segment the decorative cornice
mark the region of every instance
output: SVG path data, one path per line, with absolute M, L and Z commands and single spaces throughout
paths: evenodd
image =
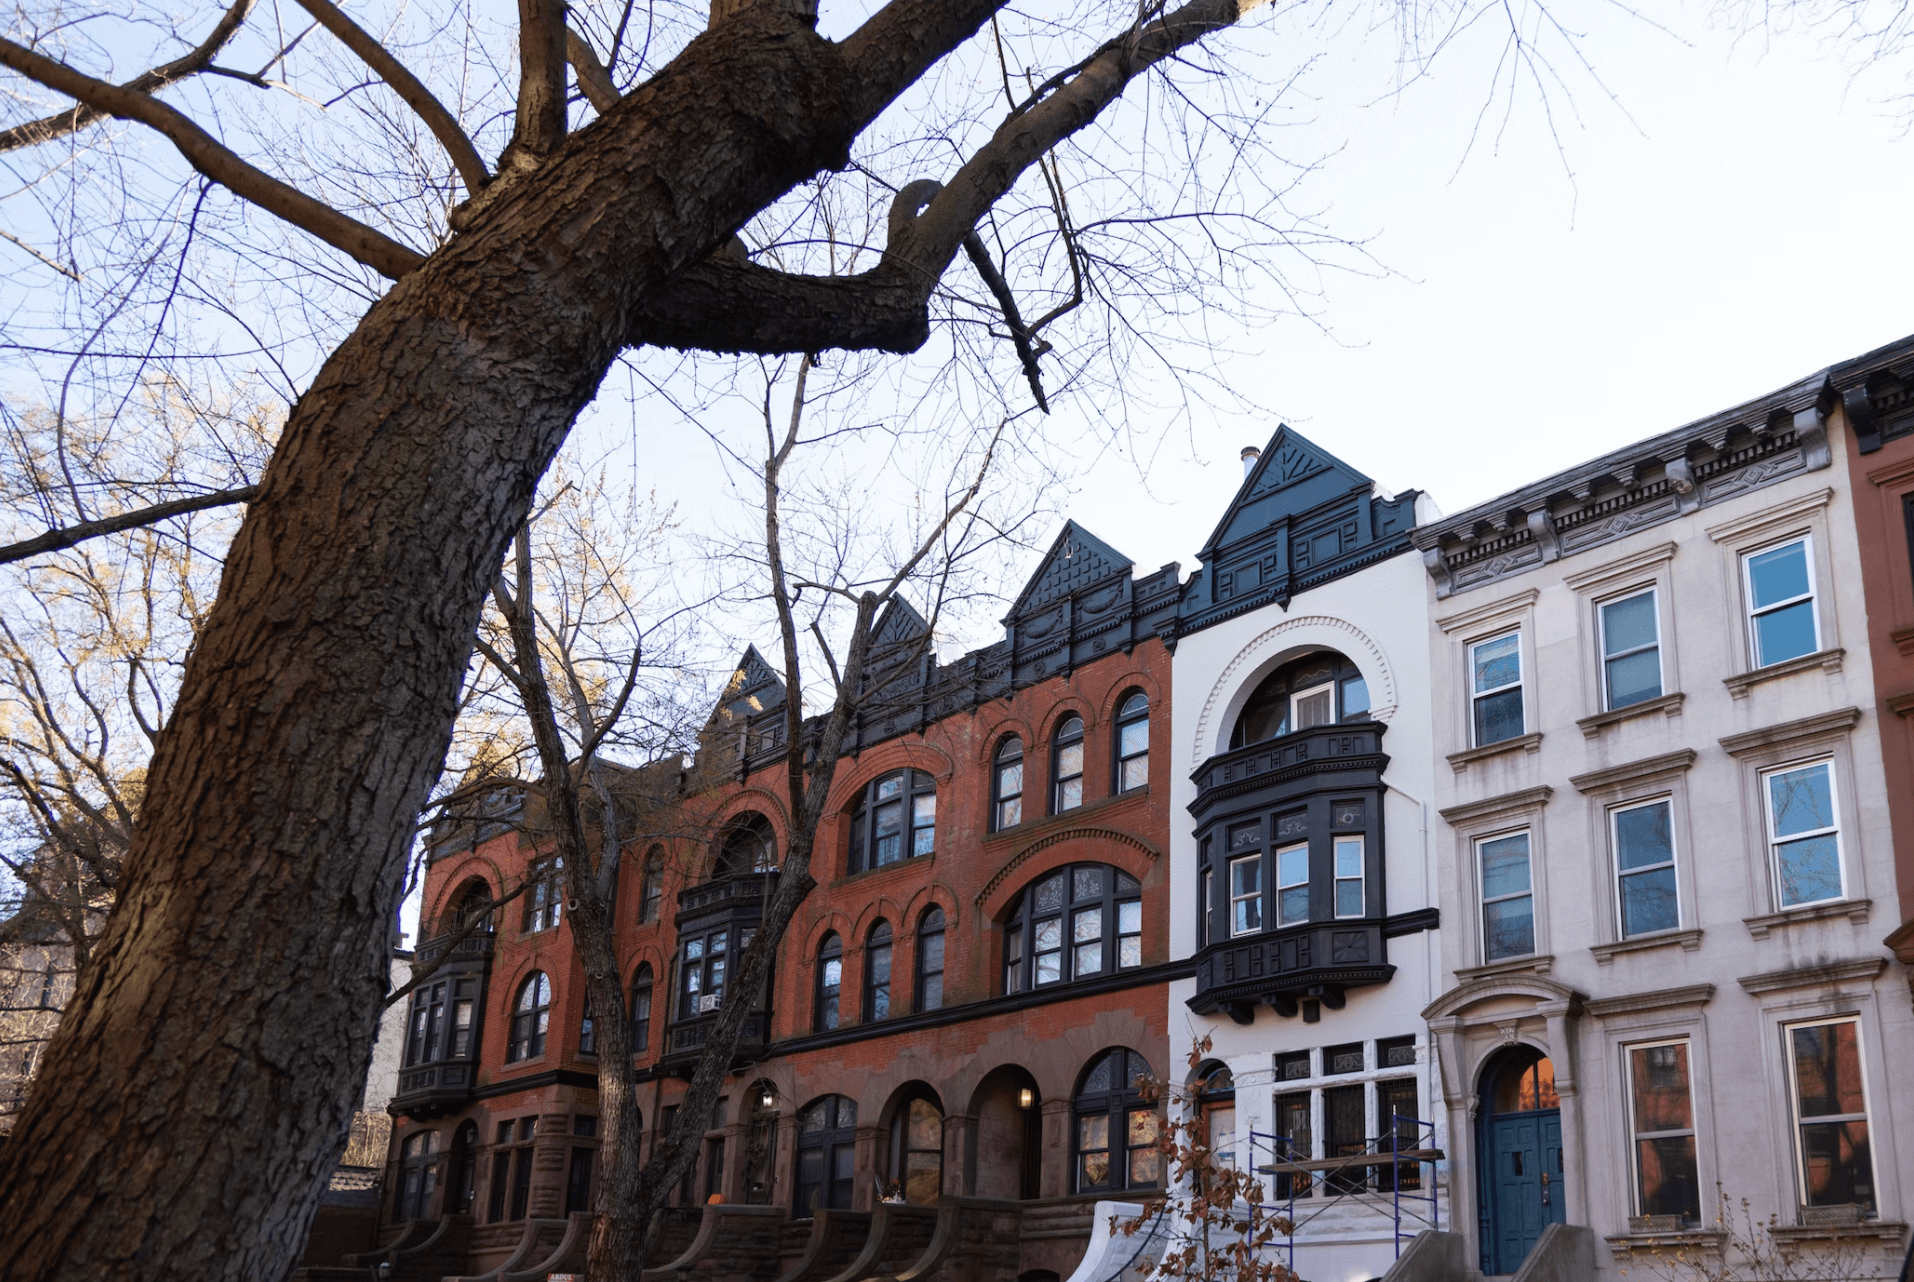
M 1705 1005 L 1716 993 L 1716 986 L 1711 983 L 1694 985 L 1592 1000 L 1585 1003 L 1584 1010 L 1593 1017 L 1601 1019 L 1613 1016 L 1680 1007 Z
M 1570 782 L 1578 791 L 1586 794 L 1656 777 L 1676 774 L 1688 770 L 1699 757 L 1693 748 L 1684 748 L 1672 753 L 1615 766 L 1571 777 Z
M 1434 621 L 1442 631 L 1449 634 L 1473 628 L 1479 624 L 1499 620 L 1501 616 L 1515 614 L 1529 609 L 1539 600 L 1540 589 L 1529 588 L 1508 596 L 1451 615 L 1439 617 Z
M 1665 931 L 1606 944 L 1592 945 L 1590 952 L 1601 966 L 1611 965 L 1615 957 L 1620 954 L 1654 950 L 1678 945 L 1685 951 L 1696 951 L 1700 946 L 1704 932 L 1698 927 L 1684 930 Z
M 1856 725 L 1862 717 L 1862 711 L 1858 706 L 1843 709 L 1724 737 L 1718 741 L 1721 747 L 1732 756 L 1741 757 L 1770 748 L 1793 744 L 1811 739 L 1835 735 Z
M 1762 535 L 1772 526 L 1796 522 L 1826 507 L 1834 496 L 1833 488 L 1823 488 L 1770 507 L 1706 528 L 1705 532 L 1714 542 L 1734 542 L 1746 537 Z
M 1536 787 L 1443 809 L 1438 812 L 1443 819 L 1454 826 L 1525 812 L 1538 811 L 1547 804 L 1553 793 L 1552 786 L 1542 785 Z
M 1775 928 L 1831 920 L 1838 917 L 1847 917 L 1856 925 L 1865 924 L 1871 917 L 1871 899 L 1837 901 L 1790 909 L 1775 913 L 1744 918 L 1743 922 L 1755 940 L 1767 939 Z
M 1459 968 L 1454 972 L 1459 982 L 1469 982 L 1504 975 L 1547 974 L 1553 970 L 1554 954 L 1530 954 L 1473 967 Z
M 1507 996 L 1531 997 L 1541 1004 L 1561 1003 L 1561 1011 L 1572 1018 L 1580 1013 L 1585 996 L 1572 988 L 1532 973 L 1502 973 L 1465 981 L 1438 997 L 1420 1012 L 1425 1022 L 1458 1015 L 1469 1007 L 1479 1002 Z M 1511 1015 L 1497 1010 L 1494 1020 L 1521 1019 L 1531 1012 L 1522 1012 Z
M 1854 981 L 1870 981 L 1878 977 L 1887 967 L 1888 959 L 1879 955 L 1794 968 L 1741 977 L 1736 981 L 1748 992 L 1754 995 Z
M 1153 861 L 1160 858 L 1160 850 L 1132 834 L 1112 829 L 1093 827 L 1077 827 L 1061 829 L 1047 833 L 1021 848 L 1004 863 L 974 899 L 979 906 L 987 902 L 1009 875 L 1039 852 L 1061 842 L 1074 839 L 1105 840 L 1131 846 L 1143 852 Z

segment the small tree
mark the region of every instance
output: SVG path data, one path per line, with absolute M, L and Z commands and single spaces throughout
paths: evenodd
M 1827 1237 L 1810 1244 L 1791 1243 L 1775 1231 L 1782 1226 L 1778 1212 L 1759 1220 L 1749 1198 L 1733 1199 L 1718 1181 L 1713 1221 L 1709 1226 L 1667 1236 L 1664 1242 L 1632 1247 L 1620 1270 L 1623 1277 L 1668 1282 L 1854 1282 L 1886 1276 L 1875 1234 L 1861 1232 L 1865 1223 L 1827 1225 Z

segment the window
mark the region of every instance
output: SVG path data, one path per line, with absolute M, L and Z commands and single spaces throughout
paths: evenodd
M 1313 1192 L 1313 1177 L 1308 1171 L 1287 1169 L 1284 1164 L 1300 1164 L 1313 1160 L 1313 1135 L 1311 1121 L 1312 1096 L 1308 1090 L 1276 1095 L 1274 1103 L 1274 1122 L 1277 1154 L 1276 1197 L 1281 1200 L 1310 1197 Z M 1299 1076 L 1307 1078 L 1307 1052 L 1302 1052 L 1303 1071 Z
M 1236 1114 L 1234 1077 L 1227 1067 L 1217 1066 L 1207 1072 L 1199 1081 L 1197 1095 L 1203 1122 L 1201 1133 L 1210 1150 L 1221 1164 L 1234 1166 L 1236 1161 Z
M 1472 716 L 1475 745 L 1481 746 L 1520 736 L 1524 733 L 1520 635 L 1518 631 L 1469 646 L 1472 697 Z
M 1366 682 L 1355 665 L 1334 651 L 1319 651 L 1284 665 L 1262 680 L 1250 695 L 1232 731 L 1230 748 L 1236 748 L 1327 724 L 1367 719 L 1371 705 Z
M 993 831 L 1013 827 L 1021 822 L 1021 800 L 1023 789 L 1023 751 L 1021 741 L 1014 736 L 1005 740 L 998 750 L 995 758 L 993 780 Z
M 1413 1034 L 1398 1037 L 1376 1040 L 1377 1068 L 1412 1066 L 1416 1063 L 1416 1038 Z
M 1858 1044 L 1858 1021 L 1846 1019 L 1791 1027 L 1786 1030 L 1792 1069 L 1790 1077 L 1796 1134 L 1800 1197 L 1804 1207 L 1856 1204 L 1871 1214 L 1876 1206 L 1865 1093 Z
M 596 1056 L 595 1033 L 590 996 L 588 992 L 584 1002 L 578 1050 L 580 1055 L 589 1056 Z
M 1489 962 L 1535 952 L 1533 901 L 1530 862 L 1530 833 L 1523 832 L 1478 843 L 1482 900 L 1484 961 Z
M 400 1185 L 397 1215 L 400 1220 L 430 1218 L 438 1171 L 439 1132 L 426 1131 L 408 1137 L 401 1146 Z
M 774 833 L 769 822 L 762 815 L 751 813 L 740 817 L 723 839 L 714 875 L 720 878 L 752 875 L 777 871 L 777 857 Z
M 448 1059 L 468 1059 L 474 1051 L 474 1021 L 480 980 L 478 976 L 451 976 L 422 986 L 412 994 L 404 1062 L 406 1068 Z
M 488 1222 L 525 1219 L 529 1197 L 534 1142 L 537 1130 L 537 1117 L 525 1117 L 514 1120 L 499 1121 L 497 1128 L 497 1145 L 493 1160 Z
M 573 1146 L 570 1151 L 566 1188 L 565 1215 L 591 1211 L 593 1175 L 597 1156 L 596 1146 Z M 596 1119 L 581 1116 L 574 1118 L 574 1134 L 583 1137 L 595 1135 Z
M 746 1205 L 770 1205 L 772 1201 L 778 1126 L 778 1101 L 775 1086 L 761 1078 L 745 1095 L 745 1104 L 749 1121 L 745 1136 L 745 1159 L 743 1175 Z
M 816 968 L 814 1005 L 814 1030 L 819 1031 L 835 1030 L 839 1025 L 839 1005 L 842 975 L 842 945 L 838 935 L 834 932 L 826 934 L 819 947 Z
M 1051 872 L 1021 893 L 1014 902 L 1006 927 L 1004 992 L 1012 993 L 1142 965 L 1141 883 L 1121 870 L 1102 864 L 1081 863 Z
M 1304 730 L 1323 725 L 1332 724 L 1335 720 L 1335 697 L 1336 689 L 1334 683 L 1325 683 L 1292 694 L 1290 724 L 1294 730 Z
M 532 933 L 556 927 L 561 919 L 563 898 L 563 872 L 562 859 L 552 858 L 539 861 L 528 873 L 529 886 L 524 895 L 525 906 L 523 928 L 525 932 Z
M 920 920 L 916 953 L 916 981 L 915 1010 L 926 1011 L 942 1008 L 944 1000 L 945 918 L 942 908 L 932 907 L 925 912 Z
M 1258 854 L 1232 860 L 1229 865 L 1230 885 L 1231 936 L 1259 933 L 1263 928 L 1262 895 L 1262 856 Z
M 1147 696 L 1138 690 L 1125 698 L 1118 712 L 1116 731 L 1116 791 L 1121 793 L 1145 786 L 1148 782 L 1149 712 Z
M 1100 1054 L 1085 1074 L 1075 1102 L 1076 1191 L 1083 1192 L 1156 1187 L 1160 1181 L 1159 1117 L 1154 1104 L 1144 1100 L 1138 1086 L 1154 1076 L 1146 1060 L 1135 1052 L 1120 1048 Z
M 1417 1083 L 1412 1077 L 1376 1082 L 1377 1121 L 1380 1138 L 1379 1150 L 1393 1152 L 1411 1152 L 1421 1148 L 1418 1114 Z M 1389 1192 L 1399 1188 L 1404 1191 L 1421 1189 L 1421 1168 L 1419 1162 L 1405 1161 L 1376 1169 L 1376 1186 L 1378 1191 Z M 1378 1067 L 1383 1066 L 1379 1056 Z
M 663 854 L 660 848 L 655 847 L 646 855 L 641 882 L 640 923 L 658 922 L 663 894 Z
M 1359 1157 L 1366 1153 L 1365 1101 L 1366 1089 L 1361 1083 L 1323 1089 L 1324 1158 Z M 1363 1191 L 1368 1185 L 1368 1170 L 1357 1166 L 1325 1174 L 1325 1183 L 1329 1194 L 1343 1194 Z
M 1816 652 L 1820 648 L 1808 540 L 1805 536 L 1780 545 L 1743 555 L 1751 644 L 1755 667 L 1764 667 Z
M 932 778 L 922 771 L 908 770 L 892 772 L 871 782 L 861 795 L 852 818 L 849 848 L 849 871 L 857 872 L 932 853 L 935 842 L 936 795 Z
M 1616 865 L 1618 917 L 1621 939 L 1678 928 L 1680 919 L 1674 859 L 1670 801 L 1666 799 L 1610 811 Z
M 1365 914 L 1364 871 L 1364 839 L 1359 836 L 1339 836 L 1334 839 L 1334 892 L 1335 914 L 1338 918 L 1361 917 Z
M 893 1178 L 901 1187 L 905 1201 L 911 1205 L 934 1206 L 942 1192 L 943 1138 L 944 1117 L 936 1102 L 919 1096 L 899 1110 L 892 1126 L 890 1170 Z
M 684 938 L 682 944 L 680 1005 L 677 1018 L 687 1019 L 717 1011 L 721 1007 L 726 981 L 730 927 L 726 926 L 709 932 Z
M 1652 589 L 1598 605 L 1603 663 L 1603 680 L 1607 709 L 1621 709 L 1662 695 L 1656 592 Z
M 445 1185 L 445 1197 L 442 1214 L 474 1214 L 473 1201 L 476 1187 L 478 1128 L 476 1121 L 467 1118 L 456 1130 L 449 1152 L 449 1173 Z
M 1310 919 L 1309 862 L 1307 844 L 1302 844 L 1279 849 L 1276 853 L 1277 873 L 1278 925 L 1285 926 L 1306 922 Z
M 880 920 L 873 928 L 868 938 L 865 953 L 865 990 L 863 1018 L 867 1021 L 883 1020 L 889 1017 L 893 951 L 891 926 L 886 922 Z
M 521 985 L 514 1007 L 507 1057 L 507 1063 L 543 1055 L 551 1005 L 551 986 L 544 972 L 534 972 Z
M 1364 1072 L 1364 1044 L 1360 1042 L 1327 1046 L 1322 1049 L 1322 1070 L 1325 1075 L 1340 1075 Z
M 654 982 L 652 969 L 649 963 L 641 963 L 634 976 L 632 994 L 632 1014 L 631 1047 L 634 1052 L 641 1052 L 648 1049 Z
M 1626 1057 L 1637 1213 L 1641 1215 L 1681 1215 L 1691 1223 L 1699 1220 L 1701 1210 L 1689 1065 L 1689 1044 L 1684 1040 L 1626 1047 Z
M 1770 862 L 1778 906 L 1784 908 L 1842 899 L 1844 891 L 1838 829 L 1833 800 L 1833 763 L 1827 761 L 1775 771 L 1762 776 L 1769 830 Z
M 847 1097 L 833 1095 L 820 1098 L 800 1111 L 798 1119 L 796 1196 L 792 1214 L 793 1219 L 811 1218 L 819 1208 L 850 1209 L 855 1175 L 855 1130 L 858 1115 L 855 1102 Z
M 1052 753 L 1052 813 L 1062 813 L 1081 806 L 1083 802 L 1084 727 L 1080 716 L 1069 715 L 1059 724 L 1053 740 Z

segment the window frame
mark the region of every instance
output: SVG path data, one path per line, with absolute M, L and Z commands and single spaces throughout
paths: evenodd
M 1819 653 L 1827 647 L 1826 631 L 1823 625 L 1813 530 L 1801 530 L 1754 546 L 1738 549 L 1745 637 L 1750 659 L 1750 669 L 1756 671 Z M 1809 587 L 1805 594 L 1756 608 L 1751 564 L 1756 557 L 1782 549 L 1796 543 L 1802 544 L 1802 559 Z M 1809 603 L 1814 645 L 1804 653 L 1770 661 L 1762 653 L 1756 621 L 1761 615 L 1774 613 L 1800 604 L 1804 600 Z
M 554 998 L 554 990 L 547 973 L 541 969 L 534 969 L 516 987 L 508 1028 L 506 1064 L 511 1064 L 541 1058 L 544 1054 L 549 1033 L 550 1014 Z M 527 995 L 536 992 L 544 995 L 542 1004 L 535 1001 L 529 1008 L 525 1004 Z
M 829 931 L 820 941 L 814 953 L 813 1016 L 813 1032 L 835 1031 L 842 1024 L 842 971 L 843 949 L 841 936 L 835 931 Z M 834 962 L 837 968 L 834 977 L 827 983 L 827 977 L 833 976 L 830 967 Z
M 1115 864 L 1084 860 L 1051 868 L 1030 879 L 1014 898 L 1003 928 L 1003 964 L 1000 972 L 1004 995 L 1052 988 L 1142 968 L 1142 930 L 1136 931 L 1138 962 L 1127 966 L 1123 960 L 1123 906 L 1137 904 L 1136 923 L 1141 927 L 1141 880 Z M 1079 975 L 1076 960 L 1079 942 L 1074 936 L 1079 913 L 1099 909 L 1100 969 Z M 1037 889 L 1059 876 L 1063 881 L 1062 903 L 1054 910 L 1038 910 L 1035 901 Z M 1095 896 L 1080 898 L 1076 889 L 1078 871 L 1100 869 L 1102 890 Z M 1042 924 L 1054 920 L 1058 923 L 1057 948 L 1038 951 L 1038 934 Z M 1038 960 L 1056 954 L 1058 977 L 1038 983 Z
M 680 935 L 677 953 L 679 972 L 676 1003 L 678 1022 L 719 1011 L 728 983 L 731 925 L 727 923 L 698 932 Z M 689 949 L 694 942 L 699 946 L 696 956 L 691 955 Z M 704 1004 L 707 998 L 717 999 L 707 1008 Z M 714 941 L 723 946 L 713 949 Z
M 1846 843 L 1842 841 L 1842 812 L 1840 782 L 1835 755 L 1830 751 L 1810 757 L 1761 768 L 1758 775 L 1764 842 L 1764 856 L 1769 875 L 1772 902 L 1776 912 L 1783 912 L 1848 901 L 1852 894 L 1847 859 Z M 1779 776 L 1816 768 L 1826 769 L 1829 804 L 1834 822 L 1830 827 L 1780 836 L 1776 834 L 1771 781 Z M 1778 854 L 1781 845 L 1830 834 L 1834 840 L 1835 868 L 1840 883 L 1837 895 L 1818 899 L 1789 902 L 1784 897 L 1782 872 Z
M 1056 815 L 1079 809 L 1085 804 L 1084 782 L 1086 775 L 1087 736 L 1084 718 L 1073 710 L 1059 719 L 1051 738 L 1050 761 L 1049 814 Z M 1066 773 L 1065 754 L 1073 749 L 1077 752 L 1073 773 Z M 1068 799 L 1071 784 L 1076 786 L 1074 800 Z
M 646 853 L 640 883 L 639 924 L 656 923 L 660 918 L 663 895 L 663 879 L 664 861 L 662 847 L 654 846 Z
M 1476 925 L 1480 933 L 1479 956 L 1483 965 L 1541 955 L 1540 913 L 1537 898 L 1535 870 L 1535 834 L 1533 826 L 1526 825 L 1470 837 L 1477 903 Z M 1501 894 L 1491 898 L 1486 893 L 1483 852 L 1488 845 L 1519 837 L 1525 839 L 1528 880 L 1524 890 Z M 1526 897 L 1530 904 L 1530 947 L 1527 951 L 1490 956 L 1489 904 L 1507 902 Z
M 556 928 L 563 919 L 564 879 L 562 857 L 548 856 L 538 860 L 528 873 L 529 886 L 524 895 L 525 905 L 521 921 L 521 933 L 529 935 Z
M 1661 595 L 1659 583 L 1649 583 L 1606 595 L 1595 601 L 1597 654 L 1601 695 L 1601 706 L 1604 711 L 1620 711 L 1661 698 L 1668 693 L 1667 669 L 1665 660 L 1660 609 Z M 1614 653 L 1610 653 L 1608 610 L 1644 597 L 1650 598 L 1649 614 L 1654 624 L 1653 643 Z M 1655 692 L 1624 704 L 1616 703 L 1610 673 L 1612 663 L 1650 651 L 1655 652 L 1657 677 Z
M 1524 654 L 1524 627 L 1518 624 L 1465 644 L 1465 686 L 1468 698 L 1468 722 L 1470 747 L 1478 748 L 1522 738 L 1529 733 L 1527 713 L 1527 661 Z M 1479 690 L 1476 683 L 1477 671 L 1476 654 L 1482 648 L 1512 639 L 1516 665 L 1516 680 Z M 1493 739 L 1483 739 L 1479 709 L 1484 700 L 1504 695 L 1512 690 L 1516 693 L 1516 705 L 1520 713 L 1519 727 L 1514 733 Z
M 944 982 L 946 959 L 948 916 L 940 905 L 933 904 L 920 915 L 916 936 L 913 963 L 914 977 L 912 1010 L 920 1012 L 944 1007 Z M 933 969 L 929 964 L 932 940 L 936 941 L 936 964 Z M 930 1000 L 930 983 L 934 979 L 936 986 L 935 1001 Z
M 1261 851 L 1226 859 L 1228 903 L 1229 937 L 1233 939 L 1262 933 L 1265 929 L 1264 894 L 1262 885 L 1263 857 Z M 1238 867 L 1247 867 L 1255 873 L 1255 885 L 1248 891 L 1239 891 L 1237 872 Z M 1246 924 L 1240 922 L 1239 904 L 1253 904 L 1257 920 Z
M 1070 1180 L 1073 1193 L 1114 1192 L 1163 1188 L 1164 1174 L 1161 1153 L 1154 1151 L 1165 1121 L 1157 1101 L 1144 1100 L 1131 1079 L 1113 1083 L 1108 1090 L 1091 1092 L 1086 1085 L 1099 1066 L 1113 1056 L 1119 1057 L 1117 1071 L 1128 1071 L 1133 1059 L 1153 1074 L 1146 1058 L 1131 1048 L 1118 1046 L 1097 1052 L 1087 1063 L 1071 1096 Z M 1131 1179 L 1131 1155 L 1150 1151 L 1158 1166 L 1153 1180 L 1139 1181 Z M 1085 1181 L 1084 1155 L 1097 1153 L 1106 1154 L 1108 1179 L 1100 1184 Z M 1083 1121 L 1100 1117 L 1105 1121 L 1105 1147 L 1085 1147 Z M 1139 1143 L 1132 1140 L 1129 1123 L 1132 1115 L 1148 1114 L 1155 1119 L 1151 1134 Z
M 1862 1019 L 1856 1012 L 1785 1021 L 1780 1025 L 1789 1110 L 1790 1144 L 1795 1170 L 1794 1189 L 1798 1207 L 1805 1208 L 1824 1204 L 1811 1201 L 1808 1186 L 1808 1159 L 1803 1141 L 1805 1128 L 1810 1125 L 1839 1125 L 1858 1120 L 1867 1127 L 1867 1158 L 1870 1198 L 1866 1211 L 1878 1215 L 1881 1202 L 1878 1159 L 1875 1151 L 1872 1102 L 1867 1069 L 1867 1049 L 1863 1039 Z M 1861 1091 L 1862 1113 L 1818 1114 L 1811 1120 L 1802 1115 L 1794 1033 L 1811 1028 L 1844 1025 L 1853 1026 L 1855 1068 Z
M 887 920 L 880 918 L 867 934 L 864 950 L 862 1018 L 866 1023 L 889 1019 L 893 1011 L 891 997 L 895 956 L 895 933 Z
M 1623 1125 L 1627 1140 L 1630 1177 L 1630 1205 L 1635 1215 L 1666 1214 L 1647 1210 L 1646 1193 L 1643 1184 L 1642 1141 L 1686 1137 L 1689 1142 L 1690 1157 L 1696 1172 L 1696 1206 L 1694 1217 L 1684 1216 L 1684 1222 L 1699 1222 L 1701 1207 L 1699 1112 L 1695 1088 L 1696 1048 L 1692 1037 L 1684 1033 L 1622 1043 Z M 1633 1057 L 1637 1054 L 1668 1046 L 1683 1047 L 1689 1122 L 1688 1127 L 1646 1131 L 1638 1129 L 1640 1120 Z
M 1113 728 L 1113 772 L 1112 795 L 1124 795 L 1147 787 L 1149 782 L 1150 717 L 1151 711 L 1149 696 L 1142 689 L 1132 689 L 1119 700 L 1118 711 Z M 1126 753 L 1124 742 L 1126 731 L 1140 723 L 1143 727 L 1143 743 L 1140 749 Z M 1142 777 L 1134 782 L 1126 782 L 1128 766 L 1141 762 Z
M 1332 675 L 1329 679 L 1301 690 L 1293 691 L 1289 694 L 1289 710 L 1288 722 L 1290 734 L 1340 723 L 1341 680 Z M 1302 701 L 1326 695 L 1328 703 L 1329 715 L 1326 720 L 1312 723 L 1307 726 L 1301 724 Z
M 655 977 L 650 962 L 640 962 L 633 976 L 632 984 L 630 1048 L 634 1054 L 649 1051 L 649 1035 L 655 997 Z
M 1605 808 L 1604 817 L 1609 849 L 1610 883 L 1615 941 L 1625 942 L 1681 930 L 1690 916 L 1682 886 L 1681 856 L 1674 796 L 1670 791 L 1617 801 Z M 1629 879 L 1665 869 L 1674 886 L 1675 919 L 1672 924 L 1632 933 L 1628 930 L 1624 884 Z M 1620 819 L 1625 813 L 1657 806 L 1665 808 L 1667 819 L 1669 853 L 1666 862 L 1623 869 Z M 1533 881 L 1533 864 L 1531 855 L 1531 885 Z
M 887 771 L 869 780 L 860 791 L 847 826 L 846 865 L 849 874 L 876 870 L 934 854 L 936 835 L 936 782 L 928 772 L 906 767 Z M 882 807 L 894 804 L 899 807 L 899 827 L 894 835 L 897 853 L 889 859 L 879 859 L 878 812 Z M 879 797 L 884 785 L 899 780 L 899 790 L 894 797 Z M 920 822 L 921 802 L 929 801 L 929 823 Z
M 1021 737 L 1013 734 L 1004 736 L 991 757 L 991 832 L 1004 831 L 1017 826 L 1023 821 L 1022 801 L 1027 789 L 1026 775 L 1028 762 Z M 1014 763 L 1017 769 L 1016 792 L 1005 792 L 1004 773 Z
M 1274 873 L 1272 878 L 1276 912 L 1274 929 L 1280 929 L 1309 924 L 1314 918 L 1313 888 L 1311 874 L 1310 843 L 1306 840 L 1278 846 L 1271 857 Z M 1284 881 L 1284 856 L 1299 853 L 1301 857 L 1302 875 L 1300 880 Z M 1301 916 L 1293 919 L 1287 915 L 1286 893 L 1301 888 L 1303 911 Z
M 1330 833 L 1331 858 L 1332 918 L 1342 920 L 1367 917 L 1367 851 L 1366 835 L 1362 833 Z M 1341 902 L 1343 884 L 1354 881 L 1357 889 L 1357 910 L 1352 913 L 1344 913 Z M 1356 872 L 1352 877 L 1341 871 L 1344 845 L 1353 845 L 1356 853 Z

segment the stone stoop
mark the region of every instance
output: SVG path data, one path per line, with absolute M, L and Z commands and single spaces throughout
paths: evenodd
M 800 1234 L 801 1249 L 795 1258 L 786 1260 L 781 1253 L 780 1261 L 785 1267 L 776 1282 L 825 1282 L 846 1270 L 857 1257 L 870 1236 L 873 1213 L 825 1208 L 816 1211 L 811 1221 L 790 1221 L 785 1230 L 785 1242 Z
M 1095 1220 L 1096 1201 L 1079 1198 L 1069 1198 L 1022 1202 L 1020 1236 L 1022 1240 L 1031 1241 L 1070 1238 L 1089 1239 Z

